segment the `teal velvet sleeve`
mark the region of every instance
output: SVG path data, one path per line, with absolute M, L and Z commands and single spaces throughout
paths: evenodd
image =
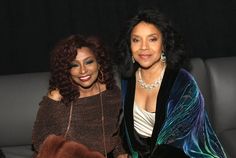
M 164 124 L 159 134 L 157 139 L 156 144 L 168 144 L 174 146 L 183 150 L 185 154 L 192 158 L 225 158 L 226 156 L 222 147 L 215 133 L 212 128 L 210 123 L 206 112 L 204 108 L 204 100 L 202 95 L 198 87 L 196 82 L 190 73 L 182 69 L 178 75 L 174 84 L 172 88 L 170 96 L 168 102 L 166 114 L 166 119 Z

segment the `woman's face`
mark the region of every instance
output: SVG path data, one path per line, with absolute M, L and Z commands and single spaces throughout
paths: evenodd
M 83 48 L 77 49 L 77 54 L 76 58 L 72 62 L 72 67 L 70 71 L 71 76 L 73 81 L 82 89 L 88 89 L 94 85 L 95 85 L 96 82 L 98 77 L 98 70 L 99 66 L 95 57 L 93 53 L 90 49 L 86 47 L 81 47 Z
M 149 68 L 153 66 L 153 65 L 157 65 L 160 61 L 161 53 L 163 49 L 163 39 L 162 34 L 158 28 L 154 25 L 149 23 L 143 22 L 139 22 L 133 29 L 131 33 L 131 51 L 135 61 L 139 63 L 141 67 L 145 68 Z

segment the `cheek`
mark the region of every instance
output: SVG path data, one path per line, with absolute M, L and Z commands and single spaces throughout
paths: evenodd
M 132 53 L 135 53 L 139 48 L 137 44 L 131 44 L 131 47 L 130 48 Z
M 99 65 L 97 64 L 95 64 L 92 68 L 94 72 L 98 72 L 99 70 Z
M 99 73 L 98 72 L 97 70 L 94 74 L 94 77 L 97 78 L 98 78 Z
M 158 44 L 154 45 L 150 45 L 151 49 L 158 53 L 161 53 L 162 49 L 162 45 L 161 44 Z
M 97 77 L 99 72 L 98 65 L 95 65 L 87 67 L 87 69 L 88 73 L 94 76 L 95 77 Z
M 98 76 L 99 72 L 100 71 L 96 68 L 94 68 L 93 72 L 95 76 Z
M 72 68 L 70 71 L 70 74 L 73 76 L 78 74 L 78 70 Z

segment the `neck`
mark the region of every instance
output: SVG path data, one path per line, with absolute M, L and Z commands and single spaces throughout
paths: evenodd
M 92 96 L 100 93 L 100 84 L 97 82 L 95 83 L 90 87 L 88 88 L 84 88 L 80 87 L 79 89 L 80 93 L 80 98 Z
M 141 75 L 142 80 L 147 83 L 152 83 L 156 81 L 158 79 L 160 79 L 162 71 L 163 71 L 164 68 L 165 70 L 165 66 L 166 64 L 162 62 L 161 62 L 157 64 L 156 64 L 151 67 L 146 69 L 147 68 L 144 68 L 140 67 L 140 74 L 139 78 Z
M 154 82 L 152 77 L 154 76 L 151 76 L 150 75 L 150 74 L 149 75 L 149 79 L 153 81 L 152 82 L 148 82 L 147 84 L 147 82 L 143 80 L 143 78 L 141 74 L 141 68 L 139 69 L 137 73 L 138 73 L 137 76 L 138 74 L 137 78 L 138 77 L 137 83 L 139 84 L 141 88 L 143 88 L 147 90 L 152 90 L 159 87 L 161 84 L 165 69 L 165 64 L 162 65 L 164 65 L 161 70 L 157 70 L 161 72 L 158 72 L 158 77 L 154 78 L 155 79 Z M 155 71 L 154 75 L 157 73 Z M 148 73 L 151 73 L 149 72 L 145 72 Z

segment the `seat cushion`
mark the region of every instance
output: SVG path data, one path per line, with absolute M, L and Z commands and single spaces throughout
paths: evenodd
M 42 98 L 47 92 L 49 76 L 49 72 L 42 72 L 40 73 L 33 73 L 12 75 L 0 76 L 0 98 L 1 102 L 0 107 L 1 105 L 0 116 L 1 116 L 0 123 L 1 130 L 0 131 L 0 148 L 7 146 L 27 145 L 31 145 L 31 136 L 33 125 L 36 115 L 39 103 Z
M 231 129 L 233 130 L 229 130 L 222 132 L 219 136 L 219 137 L 223 146 L 224 146 L 225 150 L 226 153 L 229 158 L 236 158 L 235 141 L 236 143 L 236 129 Z
M 214 117 L 213 122 L 215 129 L 217 133 L 221 133 L 230 129 L 236 129 L 236 123 L 235 125 L 236 115 L 236 105 L 235 107 L 236 99 L 235 95 L 236 93 L 236 83 L 235 85 L 236 77 L 236 69 L 235 71 L 236 63 L 236 57 L 227 57 L 223 58 L 219 58 L 211 59 L 206 60 L 206 63 L 209 74 L 210 79 L 210 83 L 212 102 L 212 106 L 210 107 L 210 111 Z
M 203 59 L 199 58 L 192 58 L 190 62 L 191 62 L 191 68 L 192 66 L 191 73 L 193 75 L 204 98 L 205 106 L 206 111 L 207 110 L 209 118 L 212 123 L 212 114 L 209 109 L 212 103 L 211 101 L 210 86 L 209 79 L 207 73 L 206 67 L 204 62 Z
M 29 146 L 19 146 L 7 147 L 3 147 L 1 148 L 3 152 L 6 157 L 7 158 L 32 158 L 33 152 L 31 148 L 31 145 L 27 145 Z
M 210 111 L 213 117 L 212 121 L 217 135 L 219 136 L 220 141 L 221 141 L 226 152 L 230 158 L 236 158 L 236 147 L 235 143 L 236 137 L 236 122 L 235 124 L 236 116 L 236 105 L 235 107 L 236 101 L 236 83 L 235 85 L 236 77 L 236 69 L 235 71 L 236 63 L 236 57 L 226 57 L 224 58 L 220 58 L 210 59 L 206 60 L 206 64 L 208 72 L 209 72 L 210 86 L 212 102 L 212 106 L 210 107 Z

